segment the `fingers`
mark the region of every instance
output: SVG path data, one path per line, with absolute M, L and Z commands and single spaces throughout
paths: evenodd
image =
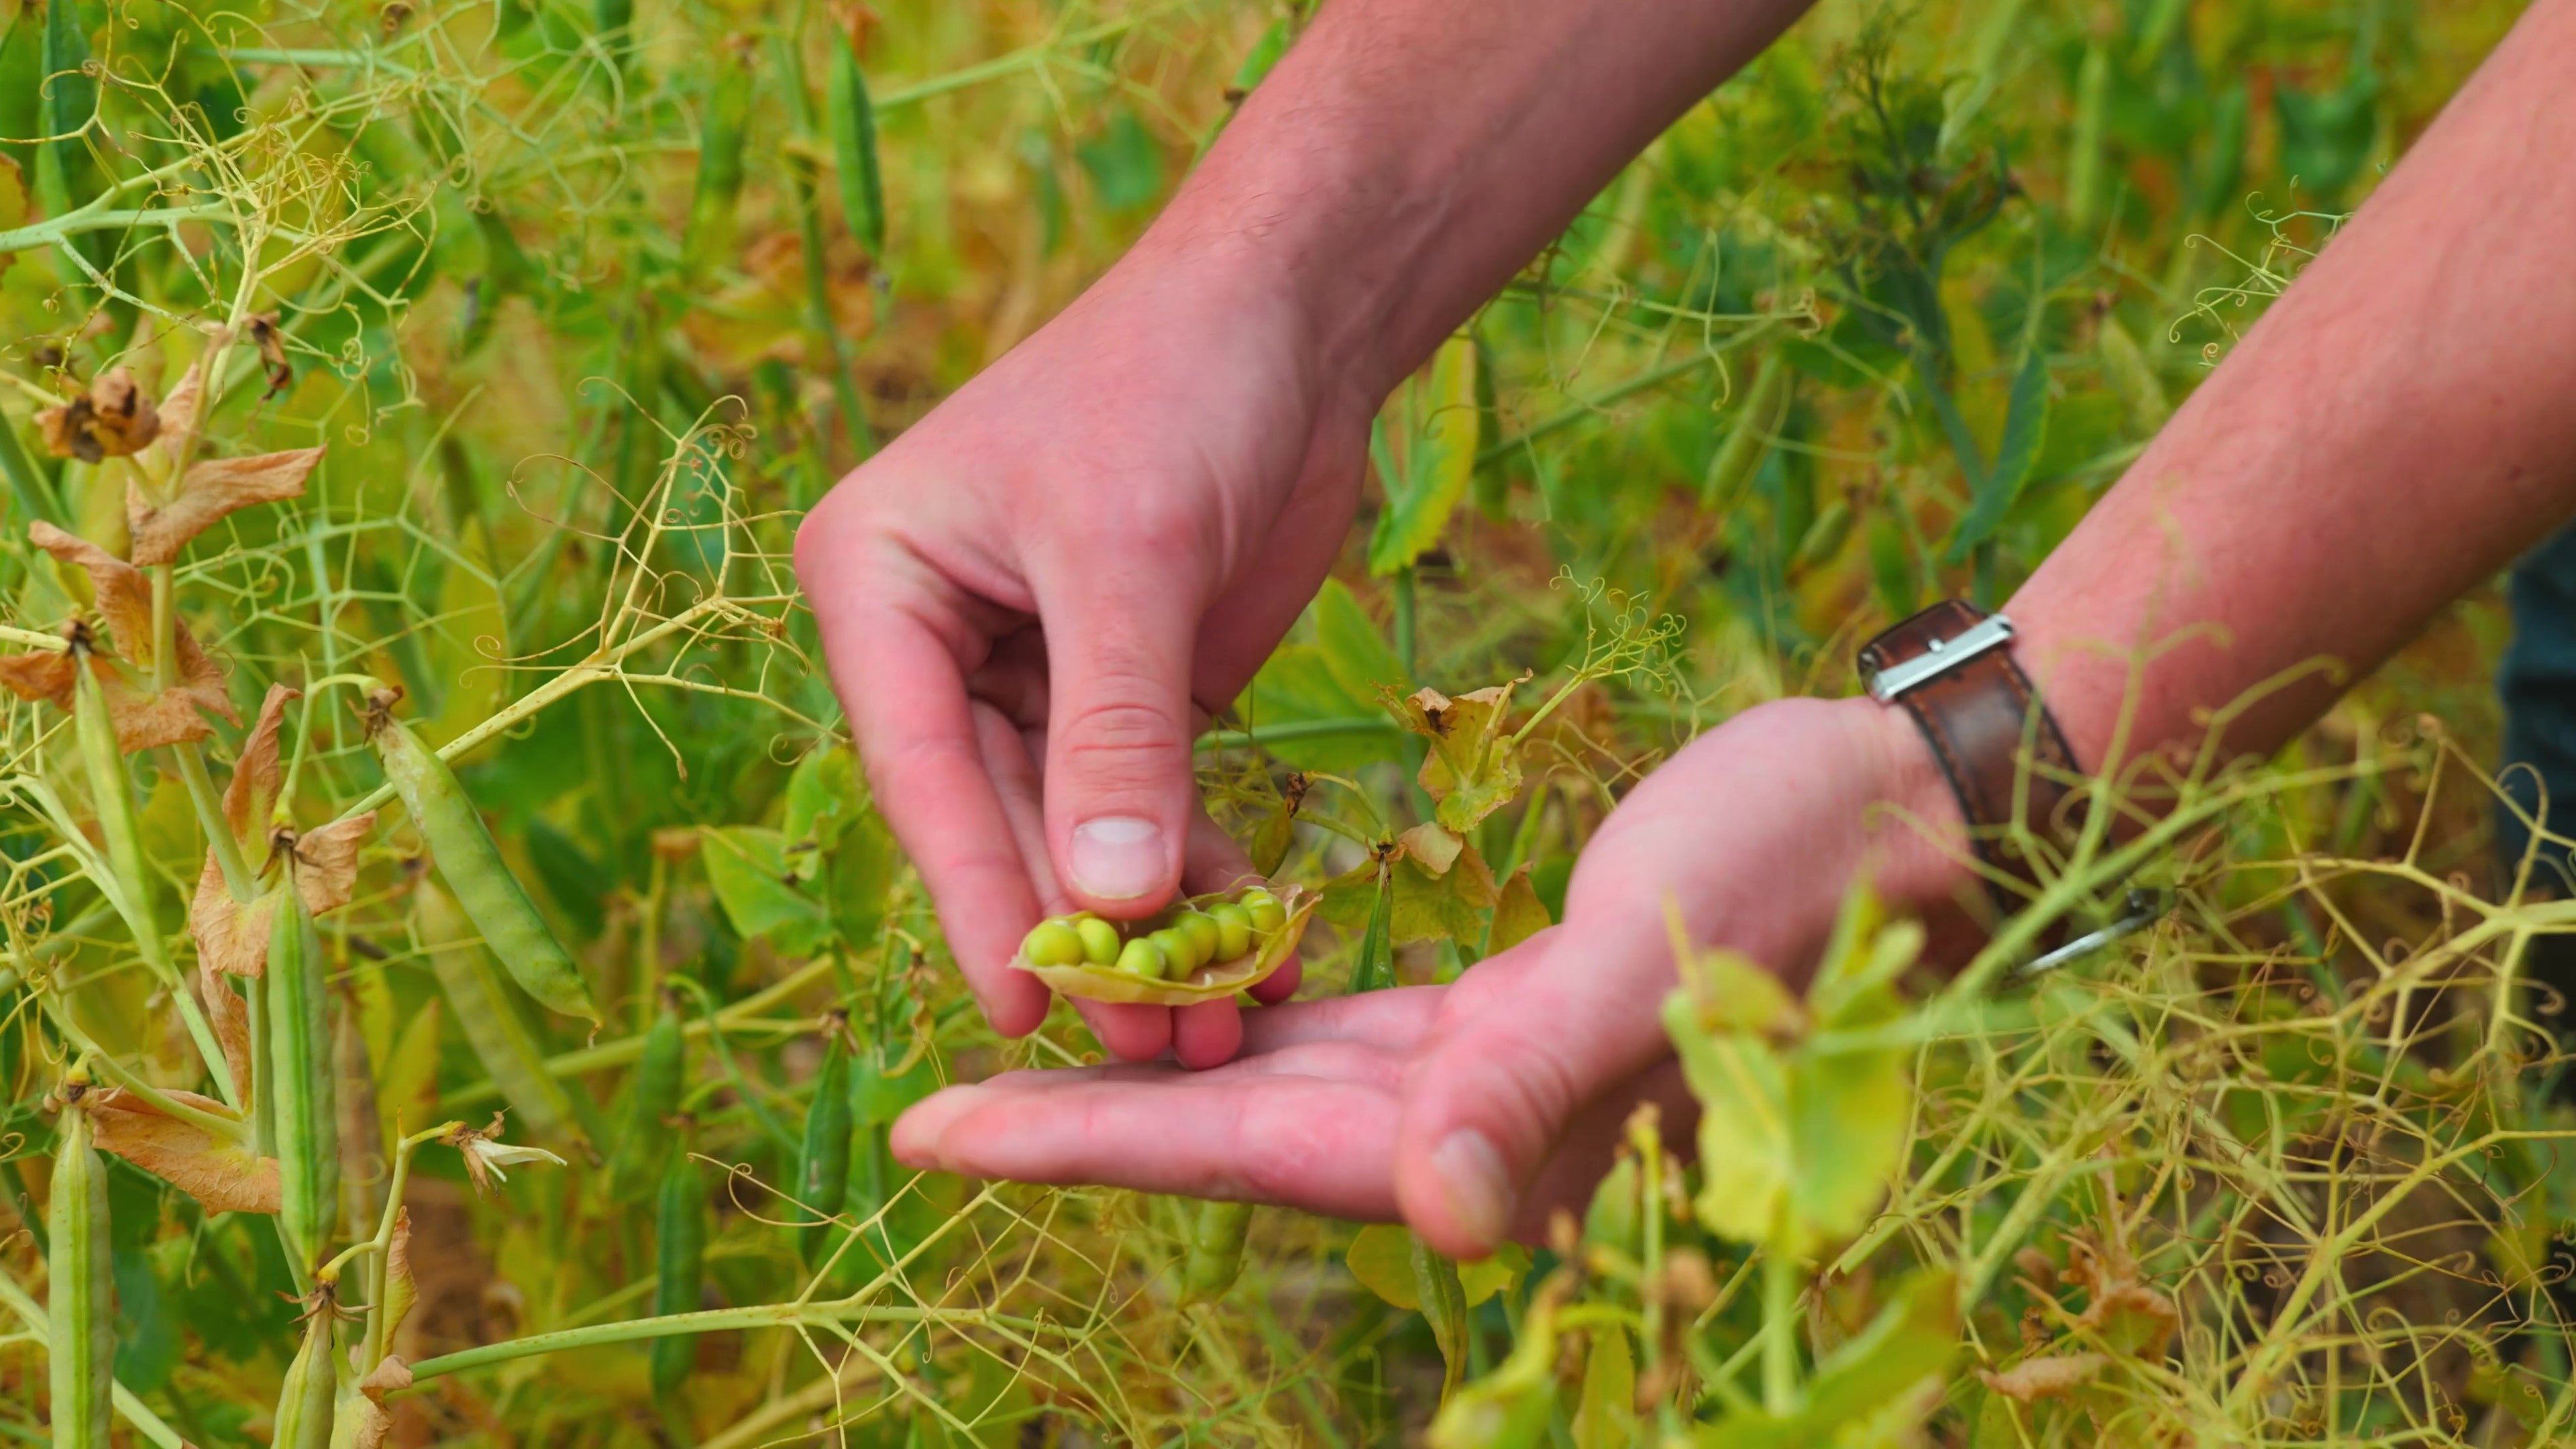
M 924 620 L 934 602 L 914 580 L 919 564 L 894 550 L 868 561 L 846 556 L 857 547 L 812 524 L 799 536 L 798 557 L 822 625 L 825 650 L 842 692 L 876 804 L 916 862 L 946 923 L 949 942 L 989 1022 L 1004 1036 L 1025 1035 L 1043 1019 L 1049 996 L 1040 982 L 1006 966 L 1037 910 L 1024 861 L 978 750 L 976 733 L 953 645 Z M 870 577 L 879 594 L 813 587 L 822 576 L 849 577 L 855 570 Z
M 1191 544 L 1185 538 L 1128 540 L 1115 558 L 1079 559 L 1080 585 L 1042 589 L 1051 679 L 1045 788 L 1047 839 L 1068 895 L 1084 907 L 1118 919 L 1136 919 L 1163 905 L 1177 886 L 1191 820 L 1196 811 L 1188 687 L 1193 633 L 1201 599 L 1186 575 Z
M 1410 1066 L 1395 1147 L 1396 1192 L 1406 1219 L 1426 1242 L 1450 1257 L 1471 1258 L 1490 1252 L 1514 1229 L 1528 1185 L 1577 1113 L 1608 1089 L 1639 1072 L 1666 1050 L 1657 1013 L 1647 1004 L 1659 1001 L 1671 978 L 1670 951 L 1649 922 L 1597 930 L 1576 950 L 1557 932 L 1471 970 L 1455 985 L 1428 1043 Z
M 1163 1076 L 1050 1080 L 1037 1090 L 998 1083 L 948 1089 L 917 1105 L 896 1124 L 891 1145 L 898 1160 L 918 1169 L 1049 1184 L 1100 1183 L 1199 1197 L 1276 1202 L 1345 1218 L 1384 1221 L 1395 1207 L 1388 1169 L 1394 1122 L 1392 1097 L 1380 1086 L 1310 1077 L 1190 1076 L 1168 1068 Z

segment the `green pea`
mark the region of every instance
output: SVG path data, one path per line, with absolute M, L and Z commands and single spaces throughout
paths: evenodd
M 1207 915 L 1218 928 L 1217 959 L 1231 961 L 1241 957 L 1249 950 L 1254 927 L 1251 914 L 1239 904 L 1221 903 L 1209 908 Z
M 1053 967 L 1078 965 L 1085 961 L 1085 945 L 1076 928 L 1062 919 L 1048 919 L 1032 929 L 1024 939 L 1021 950 L 1026 959 L 1034 965 Z
M 1197 953 L 1196 944 L 1189 934 L 1177 927 L 1167 927 L 1153 932 L 1147 937 L 1163 954 L 1171 966 L 1169 976 L 1173 979 L 1186 977 L 1204 963 Z
M 1217 922 L 1205 913 L 1194 910 L 1185 910 L 1174 920 L 1173 927 L 1190 937 L 1195 955 L 1202 964 L 1212 960 L 1231 959 L 1232 953 L 1225 953 L 1220 950 L 1222 931 Z
M 1120 959 L 1123 943 L 1117 928 L 1109 922 L 1094 916 L 1084 916 L 1076 920 L 1074 928 L 1080 940 L 1085 961 L 1094 966 L 1108 966 Z
M 1237 903 L 1246 911 L 1255 930 L 1265 935 L 1282 927 L 1286 919 L 1286 911 L 1281 902 L 1266 889 L 1255 888 L 1246 892 Z
M 1116 961 L 1116 969 L 1149 979 L 1161 979 L 1166 975 L 1167 961 L 1164 952 L 1152 939 L 1136 938 L 1125 943 Z

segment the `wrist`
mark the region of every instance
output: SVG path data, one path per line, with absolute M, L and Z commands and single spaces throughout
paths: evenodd
M 1854 712 L 1856 734 L 1864 740 L 1878 799 L 1870 826 L 1878 842 L 1875 887 L 1890 904 L 1936 922 L 1969 917 L 1964 905 L 1985 888 L 1974 866 L 1964 817 L 1956 793 L 1918 725 L 1904 709 L 1861 694 L 1836 703 Z

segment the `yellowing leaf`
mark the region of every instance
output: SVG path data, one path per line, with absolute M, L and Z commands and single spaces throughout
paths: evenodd
M 1523 863 L 1501 885 L 1484 946 L 1484 955 L 1491 956 L 1508 950 L 1554 924 L 1546 907 L 1535 891 L 1529 864 Z
M 121 1089 L 109 1087 L 84 1097 L 84 1106 L 91 1110 L 95 1144 L 170 1182 L 198 1200 L 210 1212 L 235 1211 L 273 1214 L 279 1210 L 280 1188 L 276 1160 L 254 1155 L 247 1145 L 198 1124 L 164 1115 L 158 1108 Z M 236 1116 L 220 1102 L 173 1089 L 165 1094 L 182 1104 L 221 1118 Z
M 1452 698 L 1428 687 L 1400 700 L 1386 695 L 1387 706 L 1405 729 L 1427 740 L 1431 747 L 1418 775 L 1420 785 L 1437 801 L 1436 817 L 1448 829 L 1462 834 L 1517 796 L 1523 777 L 1515 746 L 1503 730 L 1517 680 Z
M 1395 574 L 1438 545 L 1449 520 L 1472 482 L 1479 441 L 1480 417 L 1476 401 L 1476 352 L 1472 338 L 1461 334 L 1445 341 L 1435 354 L 1428 374 L 1399 392 L 1392 426 L 1382 419 L 1372 450 L 1388 501 L 1373 530 L 1369 554 L 1370 572 L 1381 577 Z M 1390 445 L 1389 433 L 1402 437 L 1401 450 Z
M 1706 1031 L 1699 1026 L 1687 995 L 1677 991 L 1668 998 L 1664 1011 L 1666 1025 L 1675 1042 L 1689 1086 L 1702 1105 L 1699 1140 L 1704 1186 L 1694 1205 L 1703 1224 L 1719 1235 L 1739 1242 L 1766 1242 L 1778 1233 L 1794 1165 L 1789 1137 L 1788 1068 L 1767 1039 L 1746 1033 Z
M 1389 1305 L 1408 1311 L 1421 1311 L 1413 1259 L 1416 1240 L 1408 1229 L 1399 1224 L 1375 1224 L 1361 1228 L 1346 1251 L 1344 1264 L 1361 1284 Z M 1455 1265 L 1466 1305 L 1472 1308 L 1513 1285 L 1528 1272 L 1528 1251 L 1516 1244 L 1505 1244 L 1488 1258 Z

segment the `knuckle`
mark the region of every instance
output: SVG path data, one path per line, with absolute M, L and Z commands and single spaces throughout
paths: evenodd
M 1188 741 L 1174 710 L 1127 693 L 1083 702 L 1051 723 L 1051 730 L 1061 739 L 1059 764 L 1092 784 L 1162 784 L 1171 753 L 1186 749 Z

